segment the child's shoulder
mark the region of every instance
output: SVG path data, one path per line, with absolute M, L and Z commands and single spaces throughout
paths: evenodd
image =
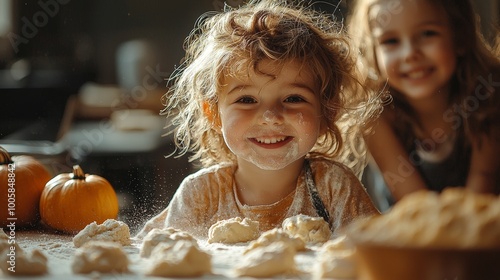
M 319 192 L 323 192 L 330 193 L 334 192 L 346 187 L 350 188 L 352 190 L 360 188 L 361 184 L 360 181 L 353 171 L 347 166 L 342 163 L 333 160 L 325 159 L 315 159 L 311 161 L 311 168 L 314 174 L 314 182 Z
M 216 164 L 211 166 L 202 168 L 189 175 L 185 179 L 185 181 L 209 181 L 213 180 L 217 178 L 232 177 L 235 169 L 235 165 L 230 163 L 222 163 Z
M 344 164 L 340 162 L 329 159 L 323 158 L 316 158 L 310 159 L 311 165 L 312 170 L 313 168 L 314 173 L 321 174 L 334 174 L 340 176 L 345 176 L 349 178 L 353 177 L 355 178 L 354 172 L 350 168 Z

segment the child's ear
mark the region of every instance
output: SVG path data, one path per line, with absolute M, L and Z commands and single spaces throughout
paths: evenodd
M 202 105 L 203 113 L 212 125 L 212 126 L 216 131 L 220 133 L 221 131 L 221 124 L 218 112 L 208 101 L 204 101 Z

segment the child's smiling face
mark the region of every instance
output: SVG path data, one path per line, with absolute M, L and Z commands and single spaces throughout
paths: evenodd
M 378 66 L 382 73 L 388 80 L 391 85 L 411 99 L 419 99 L 431 97 L 447 87 L 456 67 L 456 52 L 453 41 L 453 33 L 448 19 L 445 12 L 430 0 L 404 0 L 400 1 L 384 1 L 372 8 L 372 31 L 374 35 Z
M 257 73 L 249 66 L 249 73 L 243 73 L 237 77 L 231 76 L 223 78 L 219 101 L 220 129 L 226 143 L 230 150 L 241 160 L 247 161 L 265 170 L 278 170 L 305 156 L 315 144 L 322 130 L 321 104 L 319 99 L 318 88 L 313 75 L 295 61 L 288 62 L 281 67 L 275 62 L 266 60 L 259 63 Z

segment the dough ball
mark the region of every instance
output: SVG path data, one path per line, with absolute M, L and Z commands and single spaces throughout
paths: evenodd
M 3 251 L 9 249 L 10 245 L 7 240 L 8 239 L 0 239 L 0 252 L 3 256 Z
M 320 243 L 328 241 L 331 237 L 332 233 L 331 232 L 328 224 L 323 218 L 319 217 L 313 217 L 301 214 L 291 217 L 285 219 L 282 224 L 282 228 L 292 236 L 298 236 L 304 239 L 305 242 L 316 243 Z
M 275 242 L 283 242 L 292 247 L 297 251 L 302 251 L 306 250 L 306 245 L 304 240 L 300 237 L 296 236 L 292 236 L 287 232 L 280 228 L 275 228 L 265 232 L 256 240 L 250 242 L 244 253 L 259 247 L 264 247 L 269 245 Z
M 74 236 L 73 241 L 76 248 L 80 247 L 87 242 L 92 240 L 99 241 L 110 241 L 119 243 L 124 246 L 131 244 L 130 235 L 130 231 L 128 225 L 123 222 L 112 219 L 109 219 L 99 225 L 95 222 L 89 224 L 82 230 L 78 234 Z
M 2 256 L 9 253 L 12 254 L 20 254 L 24 253 L 23 249 L 19 246 L 17 242 L 13 244 L 9 244 L 8 238 L 0 238 L 0 256 Z M 15 253 L 10 253 L 10 251 L 12 251 Z
M 295 261 L 294 259 L 296 252 L 294 248 L 284 242 L 274 242 L 264 247 L 258 247 L 243 255 L 243 259 L 238 264 L 235 268 L 234 271 L 237 276 L 260 277 L 271 277 L 279 275 L 290 274 L 296 272 Z
M 30 276 L 45 275 L 48 271 L 47 262 L 47 258 L 42 252 L 37 249 L 33 249 L 30 254 L 28 254 L 22 250 L 17 244 L 8 244 L 9 247 L 5 248 L 0 254 L 0 269 L 3 273 L 7 275 L 9 274 L 15 276 L 21 275 Z M 15 254 L 15 259 L 12 259 L 12 256 L 9 254 Z M 11 246 L 15 247 L 15 250 L 11 250 Z
M 146 270 L 146 275 L 152 276 L 169 277 L 197 277 L 211 273 L 211 255 L 199 249 L 199 247 L 193 242 L 185 240 L 179 240 L 174 243 L 161 243 L 153 249 L 150 259 L 149 266 Z
M 212 225 L 209 230 L 208 243 L 222 243 L 231 244 L 251 241 L 257 239 L 260 234 L 259 227 L 259 223 L 246 218 L 235 217 L 230 219 L 224 220 L 219 221 Z
M 329 240 L 322 245 L 321 250 L 324 251 L 334 251 L 347 250 L 351 250 L 355 249 L 355 245 L 348 239 L 346 235 L 340 235 L 333 239 Z
M 357 277 L 357 266 L 355 258 L 355 245 L 348 239 L 346 235 L 341 235 L 324 243 L 319 250 L 317 260 L 313 267 L 312 274 L 314 279 L 335 278 L 345 279 L 343 278 L 354 279 Z
M 317 261 L 314 265 L 312 273 L 314 279 L 323 279 L 327 278 L 342 279 L 355 279 L 357 276 L 357 267 L 355 257 L 355 249 L 345 249 L 335 250 L 330 247 L 320 251 Z
M 140 251 L 140 256 L 147 258 L 150 256 L 152 251 L 158 244 L 165 243 L 173 244 L 178 240 L 183 240 L 190 241 L 197 244 L 197 240 L 193 236 L 186 232 L 172 228 L 159 229 L 155 228 L 148 233 L 143 240 L 142 245 Z
M 7 235 L 3 230 L 3 228 L 0 228 L 0 241 L 3 240 L 7 241 L 8 240 L 8 236 Z
M 129 261 L 127 256 L 123 250 L 120 244 L 108 241 L 89 241 L 75 251 L 75 253 L 72 264 L 72 269 L 74 273 L 83 274 L 87 274 L 92 272 L 109 273 L 125 273 L 129 271 L 128 268 Z
M 425 190 L 413 193 L 403 198 L 388 212 L 382 215 L 356 221 L 347 228 L 351 237 L 359 243 L 372 243 L 397 246 L 414 246 L 440 248 L 500 248 L 500 197 L 494 195 L 474 193 L 462 188 L 449 188 L 440 193 Z

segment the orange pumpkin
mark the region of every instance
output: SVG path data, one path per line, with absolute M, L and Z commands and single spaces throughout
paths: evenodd
M 69 233 L 75 233 L 83 229 L 87 225 L 95 221 L 99 224 L 103 223 L 107 219 L 113 219 L 117 218 L 119 208 L 117 196 L 111 184 L 104 178 L 97 175 L 93 175 L 85 174 L 79 165 L 73 166 L 73 173 L 64 173 L 55 177 L 47 183 L 42 193 L 40 200 L 40 212 L 42 221 L 49 226 L 57 230 Z
M 26 155 L 12 156 L 2 147 L 0 147 L 0 227 L 5 227 L 12 222 L 18 227 L 35 226 L 40 221 L 39 210 L 39 200 L 43 189 L 46 183 L 51 179 L 51 175 L 44 165 L 34 158 Z

